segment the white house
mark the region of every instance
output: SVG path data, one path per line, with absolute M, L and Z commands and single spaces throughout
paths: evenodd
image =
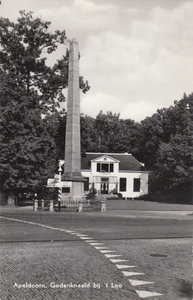
M 148 171 L 143 170 L 144 168 L 142 164 L 131 154 L 127 153 L 94 153 L 88 152 L 81 160 L 81 172 L 84 177 L 87 178 L 87 186 L 85 183 L 85 190 L 91 187 L 91 186 L 97 190 L 97 194 L 109 194 L 116 190 L 118 194 L 121 193 L 124 198 L 134 198 L 148 193 Z
M 87 152 L 81 159 L 81 173 L 87 180 L 84 185 L 85 192 L 89 190 L 91 187 L 96 189 L 97 195 L 106 194 L 111 194 L 117 190 L 117 193 L 121 193 L 124 198 L 135 198 L 148 193 L 148 174 L 149 172 L 145 170 L 143 164 L 138 161 L 132 154 L 126 153 L 99 153 Z M 67 193 L 67 187 L 65 182 L 58 182 L 58 178 L 56 178 L 58 183 L 55 186 L 61 187 L 63 193 Z M 64 164 L 64 161 L 60 160 L 60 165 Z M 54 180 L 49 179 L 50 183 Z

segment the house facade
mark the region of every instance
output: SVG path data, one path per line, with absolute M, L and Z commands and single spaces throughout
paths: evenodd
M 145 170 L 143 164 L 138 161 L 132 154 L 126 153 L 99 153 L 87 152 L 82 156 L 81 161 L 81 173 L 86 179 L 84 186 L 85 193 L 89 191 L 92 188 L 96 189 L 97 195 L 101 195 L 119 193 L 125 198 L 136 198 L 143 195 L 148 193 L 148 176 L 149 172 Z M 62 196 L 67 196 L 70 186 L 70 182 L 61 181 L 61 171 L 60 175 L 56 175 L 54 179 L 48 179 L 48 186 L 53 186 L 61 188 Z M 61 170 L 61 166 L 64 165 L 64 160 L 60 160 L 60 172 Z
M 85 184 L 85 191 L 92 187 L 97 190 L 97 195 L 104 194 L 113 194 L 116 190 L 116 192 L 121 194 L 125 198 L 135 198 L 148 193 L 148 171 L 145 171 L 143 166 L 132 154 L 126 153 L 95 153 L 87 152 L 81 160 L 81 174 L 88 180 Z

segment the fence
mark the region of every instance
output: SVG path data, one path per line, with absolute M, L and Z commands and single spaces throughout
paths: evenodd
M 82 201 L 78 200 L 67 200 L 59 202 L 58 201 L 48 200 L 41 200 L 41 207 L 37 200 L 34 201 L 34 205 L 33 210 L 36 211 L 40 210 L 49 211 L 54 212 L 52 211 L 61 212 L 59 211 L 68 212 L 84 212 L 99 211 L 103 212 L 106 211 L 106 201 L 104 200 L 91 200 L 87 199 Z

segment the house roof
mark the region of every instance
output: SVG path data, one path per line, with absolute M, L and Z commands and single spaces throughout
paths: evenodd
M 81 158 L 81 169 L 90 169 L 91 164 L 91 160 L 98 158 L 105 155 L 112 158 L 117 160 L 120 162 L 119 166 L 119 170 L 135 171 L 139 171 L 144 170 L 144 168 L 140 162 L 131 154 L 127 153 L 98 153 L 86 152 Z

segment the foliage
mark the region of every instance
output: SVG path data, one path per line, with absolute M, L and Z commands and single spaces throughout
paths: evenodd
M 95 123 L 96 134 L 96 138 L 98 142 L 98 148 L 96 144 L 96 149 L 101 152 L 127 152 L 132 150 L 134 133 L 136 126 L 135 122 L 129 119 L 128 120 L 124 120 L 120 119 L 120 115 L 115 113 L 109 112 L 108 111 L 105 115 L 102 111 L 97 115 Z
M 160 190 L 166 190 L 168 191 L 173 190 L 177 187 L 182 186 L 189 183 L 191 185 L 192 180 L 193 162 L 192 158 L 193 144 L 193 127 L 192 129 L 193 121 L 193 114 L 192 110 L 193 104 L 193 94 L 188 97 L 185 96 L 181 101 L 175 103 L 173 109 L 169 108 L 166 114 L 173 118 L 173 121 L 170 126 L 171 128 L 173 125 L 173 130 L 167 129 L 168 142 L 162 142 L 158 148 L 157 155 L 153 168 L 153 178 L 152 182 L 155 187 L 159 187 Z M 186 108 L 187 103 L 191 109 L 187 110 Z M 169 135 L 169 131 L 174 133 Z M 169 124 L 167 123 L 167 128 L 169 128 Z M 165 124 L 163 123 L 163 129 Z
M 81 118 L 81 148 L 82 154 L 83 156 L 86 151 L 89 152 L 96 152 L 97 148 L 97 134 L 95 126 L 95 119 L 89 116 L 85 115 L 85 117 L 82 113 Z
M 87 199 L 91 199 L 94 200 L 97 193 L 97 190 L 94 188 L 90 188 L 88 194 L 86 196 Z
M 153 169 L 154 173 L 154 179 L 153 181 L 156 187 L 158 186 L 164 190 L 172 189 L 189 181 L 191 181 L 192 174 L 191 170 L 192 164 L 191 152 L 192 148 L 189 137 L 180 135 L 181 134 L 177 134 L 171 138 L 169 143 L 162 143 L 158 149 L 157 158 Z
M 95 118 L 85 115 L 81 114 L 81 144 L 82 156 L 87 152 L 124 152 L 134 150 L 136 137 L 137 128 L 138 124 L 131 120 L 130 119 L 126 120 L 120 119 L 119 115 L 111 112 L 107 112 L 106 114 L 101 111 Z M 65 115 L 58 118 L 58 127 L 56 141 L 60 155 L 63 157 L 64 149 L 64 137 L 65 133 L 66 119 Z
M 10 82 L 12 80 L 15 89 L 19 89 L 27 95 L 33 94 L 37 99 L 33 98 L 34 102 L 32 105 L 41 107 L 42 112 L 48 109 L 53 109 L 57 102 L 53 100 L 55 99 L 61 102 L 64 98 L 61 90 L 67 86 L 68 55 L 57 61 L 53 67 L 50 67 L 46 65 L 47 56 L 57 49 L 58 44 L 64 44 L 66 38 L 65 31 L 57 31 L 53 34 L 49 33 L 48 30 L 51 23 L 49 22 L 44 22 L 38 18 L 34 19 L 31 12 L 20 11 L 20 16 L 16 24 L 4 18 L 0 18 L 0 42 L 1 48 L 0 55 L 1 69 L 8 78 Z
M 1 133 L 0 138 L 1 151 L 0 162 L 0 175 L 1 183 L 6 190 L 15 190 L 16 188 L 37 187 L 43 184 L 50 172 L 53 172 L 53 163 L 56 164 L 53 158 L 56 152 L 54 141 L 50 135 L 48 126 L 41 117 L 38 109 L 28 109 L 28 107 L 24 105 L 30 99 L 25 96 L 18 99 L 15 97 L 11 99 L 8 99 L 9 105 L 1 108 L 1 116 L 0 129 Z M 17 104 L 21 101 L 21 105 Z
M 162 143 L 169 143 L 172 137 L 177 134 L 183 135 L 187 135 L 187 130 L 188 126 L 191 126 L 192 118 L 192 108 L 193 94 L 188 97 L 185 94 L 183 98 L 179 101 L 175 101 L 174 106 L 167 108 L 159 109 L 152 117 L 148 117 L 141 122 L 138 134 L 138 138 L 139 142 L 137 146 L 136 153 L 137 157 L 142 161 L 143 161 L 148 169 L 152 169 L 154 165 L 158 155 L 158 150 Z M 186 108 L 187 102 L 190 106 L 190 112 Z

